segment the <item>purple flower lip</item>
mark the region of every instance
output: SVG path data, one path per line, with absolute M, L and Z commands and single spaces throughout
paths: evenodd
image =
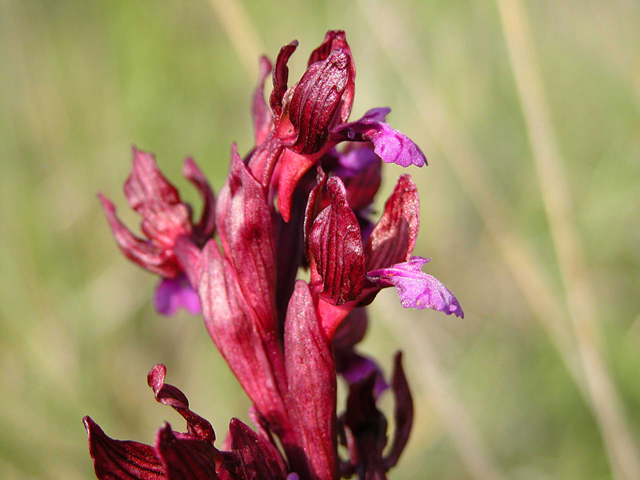
M 354 122 L 339 125 L 331 131 L 331 136 L 334 141 L 367 141 L 373 143 L 375 152 L 385 163 L 393 163 L 405 167 L 412 165 L 420 167 L 428 164 L 426 158 L 418 146 L 404 134 L 391 128 L 384 120 L 390 109 L 385 107 L 370 110 L 360 119 Z
M 422 257 L 414 256 L 407 262 L 399 263 L 386 268 L 371 271 L 367 273 L 368 280 L 376 286 L 395 286 L 398 292 L 403 307 L 420 309 L 429 308 L 449 314 L 453 314 L 464 319 L 464 313 L 456 297 L 436 278 L 421 271 L 421 267 L 430 260 Z
M 154 304 L 156 311 L 164 315 L 169 316 L 174 316 L 181 307 L 192 314 L 197 315 L 201 313 L 201 306 L 198 294 L 192 286 L 184 273 L 181 273 L 178 277 L 170 279 L 164 278 L 159 283 L 154 296 Z

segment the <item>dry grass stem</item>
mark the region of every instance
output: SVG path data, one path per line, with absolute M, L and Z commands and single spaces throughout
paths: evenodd
M 517 0 L 497 0 L 509 54 L 526 122 L 528 135 L 533 152 L 543 201 L 566 292 L 570 315 L 593 409 L 600 427 L 615 477 L 619 480 L 630 480 L 640 478 L 640 465 L 632 436 L 626 425 L 622 405 L 601 345 L 597 322 L 596 294 L 589 280 L 590 274 L 584 261 L 582 243 L 572 220 L 573 215 L 570 187 L 564 170 L 562 157 L 551 121 L 527 16 L 524 6 Z

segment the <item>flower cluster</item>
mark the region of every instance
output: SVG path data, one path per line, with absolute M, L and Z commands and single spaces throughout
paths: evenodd
M 128 258 L 162 278 L 154 297 L 157 311 L 171 315 L 180 307 L 203 315 L 207 331 L 253 404 L 250 414 L 258 432 L 234 418 L 221 448 L 214 447 L 215 435 L 210 424 L 190 410 L 184 393 L 165 382 L 165 366 L 155 366 L 147 378 L 158 402 L 172 406 L 187 420 L 187 433 L 174 432 L 167 423 L 157 433 L 154 446 L 112 440 L 88 417 L 84 418 L 96 473 L 100 479 L 232 479 L 331 480 L 356 475 L 362 479 L 381 479 L 396 464 L 409 436 L 413 415 L 412 399 L 402 366 L 401 355 L 397 354 L 389 384 L 375 361 L 356 350 L 367 329 L 366 307 L 382 288 L 394 286 L 404 307 L 428 308 L 464 316 L 456 297 L 440 282 L 420 269 L 429 260 L 412 255 L 419 227 L 419 202 L 416 188 L 409 174 L 400 177 L 377 222 L 373 222 L 372 204 L 380 185 L 382 162 L 420 166 L 427 165 L 422 151 L 407 137 L 384 122 L 389 108 L 375 108 L 355 122 L 348 122 L 354 96 L 355 66 L 343 31 L 329 31 L 321 45 L 311 53 L 307 69 L 297 84 L 288 87 L 288 60 L 298 45 L 295 41 L 283 47 L 273 65 L 262 57 L 258 85 L 253 98 L 255 146 L 243 159 L 232 146 L 229 175 L 217 199 L 194 161 L 187 158 L 183 173 L 196 187 L 205 201 L 201 218 L 195 224 L 191 209 L 160 172 L 152 155 L 133 149 L 133 170 L 124 187 L 129 204 L 142 216 L 144 239 L 136 237 L 117 219 L 112 202 L 99 195 L 118 245 Z M 379 396 L 388 389 L 395 396 L 394 435 L 387 448 L 387 420 L 376 404 Z M 347 406 L 338 417 L 336 394 L 338 374 L 347 382 Z M 265 79 L 272 72 L 273 86 L 268 105 L 263 94 Z M 299 268 L 309 269 L 309 281 L 296 279 Z M 346 459 L 338 455 L 338 444 L 345 446 Z

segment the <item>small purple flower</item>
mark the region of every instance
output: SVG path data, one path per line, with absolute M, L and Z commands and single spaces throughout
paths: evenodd
M 154 296 L 154 305 L 156 310 L 160 313 L 167 316 L 173 316 L 182 307 L 194 316 L 201 313 L 200 301 L 197 293 L 184 274 L 180 274 L 177 278 L 163 278 L 157 286 Z
M 390 112 L 390 108 L 377 108 L 368 111 L 362 118 L 355 122 L 343 124 L 333 129 L 331 133 L 333 141 L 368 141 L 373 144 L 375 153 L 386 163 L 393 163 L 405 167 L 413 165 L 420 167 L 427 164 L 426 158 L 418 146 L 405 135 L 394 129 L 384 122 L 386 115 Z
M 368 280 L 377 286 L 395 286 L 403 307 L 420 309 L 429 308 L 449 314 L 453 314 L 464 319 L 464 313 L 456 297 L 436 278 L 421 271 L 422 266 L 431 260 L 422 257 L 414 256 L 407 262 L 399 263 L 386 268 L 371 271 L 367 273 Z

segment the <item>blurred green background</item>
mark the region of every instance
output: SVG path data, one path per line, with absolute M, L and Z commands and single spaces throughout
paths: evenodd
M 297 37 L 301 44 L 290 65 L 293 82 L 300 77 L 309 52 L 320 43 L 327 29 L 346 29 L 358 72 L 353 119 L 371 107 L 392 106 L 390 123 L 413 138 L 428 155 L 430 167 L 411 170 L 421 192 L 422 225 L 416 254 L 433 258 L 427 268 L 458 296 L 467 314 L 463 321 L 430 311 L 403 311 L 393 291 L 385 291 L 371 309 L 371 326 L 363 350 L 376 355 L 388 370 L 393 351 L 403 349 L 417 409 L 413 437 L 391 479 L 640 479 L 640 160 L 640 3 L 631 0 L 487 1 L 250 1 L 0 0 L 0 383 L 0 479 L 91 479 L 92 468 L 81 418 L 88 413 L 113 437 L 150 443 L 163 419 L 182 429 L 183 423 L 172 410 L 156 403 L 146 383 L 147 370 L 160 361 L 168 366 L 168 381 L 185 390 L 195 411 L 209 419 L 222 439 L 232 415 L 246 420 L 249 404 L 208 337 L 200 319 L 183 314 L 168 319 L 155 313 L 149 301 L 156 279 L 125 260 L 117 250 L 94 193 L 101 191 L 114 200 L 124 221 L 137 228 L 138 220 L 127 208 L 121 189 L 130 167 L 130 144 L 155 152 L 162 170 L 198 206 L 197 194 L 179 174 L 184 156 L 193 155 L 217 189 L 223 184 L 232 140 L 244 151 L 251 149 L 250 96 L 256 80 L 258 55 L 265 53 L 273 59 L 282 45 Z M 383 193 L 388 194 L 402 168 L 388 166 Z M 394 403 L 386 397 L 382 404 L 389 413 Z

